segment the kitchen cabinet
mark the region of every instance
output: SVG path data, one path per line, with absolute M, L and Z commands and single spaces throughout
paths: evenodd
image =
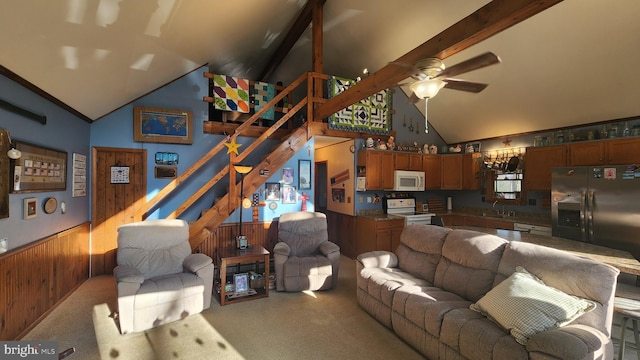
M 482 153 L 467 153 L 462 156 L 462 190 L 480 190 L 480 171 L 482 159 Z
M 605 151 L 606 151 L 606 155 L 605 159 L 607 164 L 615 165 L 636 164 L 640 164 L 640 138 L 637 137 L 633 138 L 625 138 L 607 141 Z
M 358 157 L 359 177 L 361 173 L 360 169 L 364 169 L 365 175 L 365 186 L 367 190 L 380 190 L 393 188 L 393 183 L 394 153 L 386 151 L 366 150 L 362 150 L 358 152 Z
M 462 189 L 462 155 L 455 154 L 457 155 L 442 155 L 441 158 L 441 189 L 451 190 L 456 189 Z
M 623 138 L 621 139 L 576 143 L 568 144 L 568 165 L 571 166 L 612 165 L 620 165 L 640 163 L 640 138 Z
M 426 154 L 422 156 L 422 168 L 425 173 L 425 189 L 440 189 L 441 183 L 441 155 L 436 155 Z
M 382 220 L 377 220 L 374 218 L 364 216 L 357 217 L 356 226 L 357 230 L 356 234 L 356 253 L 360 254 L 364 252 L 377 250 L 394 251 L 400 243 L 400 236 L 404 227 L 404 219 Z
M 480 171 L 482 154 L 478 153 L 463 154 L 445 155 L 441 156 L 441 189 L 454 190 L 454 189 L 475 190 L 480 189 Z
M 573 143 L 567 145 L 567 150 L 568 160 L 567 162 L 568 166 L 600 165 L 605 164 L 605 141 L 591 141 L 587 142 Z
M 397 170 L 422 171 L 423 171 L 423 167 L 422 154 L 416 153 L 406 153 L 398 152 L 394 154 L 394 169 Z
M 526 151 L 524 178 L 525 186 L 526 190 L 551 191 L 551 170 L 555 167 L 564 167 L 567 163 L 567 151 L 565 145 L 554 145 L 556 146 L 534 147 L 528 147 Z

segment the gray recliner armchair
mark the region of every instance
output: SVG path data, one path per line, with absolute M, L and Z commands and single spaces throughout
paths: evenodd
M 278 242 L 274 247 L 274 261 L 277 291 L 328 290 L 337 285 L 340 256 L 340 250 L 339 246 L 328 240 L 327 222 L 325 214 L 316 212 L 300 212 L 283 213 L 279 218 L 278 231 Z
M 117 287 L 118 306 L 120 329 L 122 334 L 141 331 L 187 317 L 210 307 L 212 294 L 214 266 L 210 257 L 203 254 L 192 254 L 189 239 L 189 229 L 186 220 L 150 220 L 122 225 L 118 229 L 117 266 L 113 269 Z

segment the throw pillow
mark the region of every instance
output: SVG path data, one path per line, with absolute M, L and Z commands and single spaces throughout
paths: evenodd
M 596 308 L 596 302 L 569 295 L 557 289 L 547 286 L 538 278 L 522 267 L 517 267 L 516 272 L 499 284 L 474 304 L 469 307 L 473 310 L 477 311 L 488 317 L 509 331 L 518 343 L 525 345 L 529 337 L 537 333 L 567 325 L 583 314 Z

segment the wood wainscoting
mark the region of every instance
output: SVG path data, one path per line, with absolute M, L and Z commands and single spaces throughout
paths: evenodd
M 0 255 L 0 274 L 2 281 L 0 288 L 0 340 L 17 340 L 23 336 L 43 317 L 87 279 L 89 274 L 89 259 L 90 221 L 34 242 Z
M 346 256 L 353 259 L 357 255 L 355 252 L 355 217 L 334 212 L 326 211 L 327 219 L 329 240 L 337 244 L 341 247 L 341 253 Z M 278 219 L 268 222 L 255 222 L 243 223 L 243 228 L 248 240 L 248 244 L 252 246 L 262 246 L 272 253 L 274 247 L 278 240 Z M 194 251 L 205 254 L 214 258 L 216 248 L 221 247 L 230 246 L 234 245 L 234 240 L 235 236 L 238 232 L 238 223 L 226 223 L 221 225 L 208 236 Z
M 261 246 L 272 252 L 278 238 L 278 230 L 277 232 L 278 223 L 276 220 L 271 222 L 257 222 L 243 223 L 243 232 L 247 237 L 248 245 L 253 246 Z M 209 233 L 209 235 L 199 246 L 194 249 L 194 252 L 202 253 L 214 258 L 216 249 L 220 247 L 235 246 L 235 236 L 238 232 L 238 223 L 226 223 L 221 225 L 215 230 Z

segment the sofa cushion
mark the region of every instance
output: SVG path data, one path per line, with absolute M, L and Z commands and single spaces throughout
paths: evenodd
M 461 308 L 452 310 L 446 314 L 442 322 L 442 327 L 439 338 L 441 343 L 447 348 L 455 351 L 455 353 L 460 354 L 466 359 L 499 359 L 522 360 L 529 359 L 529 355 L 526 349 L 520 344 L 504 329 L 498 326 L 486 317 L 479 313 L 468 308 Z M 441 358 L 445 358 L 444 353 Z
M 521 267 L 517 267 L 515 273 L 491 290 L 475 304 L 471 305 L 471 309 L 485 314 L 510 332 L 519 343 L 525 345 L 529 337 L 539 332 L 567 325 L 585 312 L 592 311 L 596 306 L 595 302 L 571 296 L 556 289 L 547 286 L 538 278 Z
M 443 243 L 446 237 L 452 230 L 447 228 L 429 225 L 413 224 L 405 227 L 401 233 L 400 244 L 396 250 L 399 266 L 401 269 L 433 283 L 436 269 L 441 257 Z
M 407 319 L 419 328 L 428 332 L 436 338 L 440 336 L 441 323 L 445 314 L 453 309 L 462 308 L 468 308 L 472 303 L 455 294 L 436 287 L 426 286 L 415 286 L 407 285 L 397 289 L 393 297 L 392 311 L 397 314 Z
M 447 235 L 442 248 L 442 256 L 436 270 L 434 281 L 434 286 L 457 294 L 468 300 L 475 302 L 488 292 L 492 288 L 502 254 L 508 242 L 500 237 L 484 233 L 467 230 L 453 230 Z

